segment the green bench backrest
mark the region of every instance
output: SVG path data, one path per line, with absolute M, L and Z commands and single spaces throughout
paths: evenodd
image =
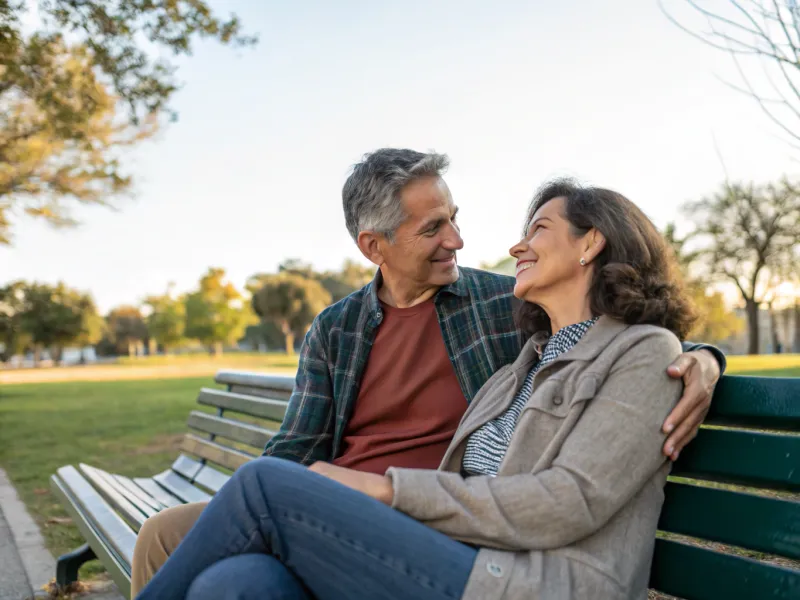
M 193 483 L 198 484 L 212 493 L 217 491 L 227 479 L 230 472 L 261 454 L 266 443 L 276 432 L 283 418 L 294 381 L 291 377 L 271 376 L 231 371 L 220 371 L 215 378 L 216 383 L 227 386 L 227 390 L 203 388 L 197 398 L 199 404 L 216 408 L 215 414 L 204 411 L 192 411 L 188 420 L 188 427 L 196 433 L 187 433 L 180 447 L 185 452 L 171 468 Z
M 659 525 L 662 534 L 657 541 L 650 587 L 689 600 L 749 600 L 773 598 L 800 599 L 800 526 L 800 379 L 726 376 L 719 383 L 705 424 L 694 441 L 686 448 L 673 468 Z M 680 536 L 701 540 L 701 546 L 686 544 Z M 756 558 L 773 558 L 764 563 Z

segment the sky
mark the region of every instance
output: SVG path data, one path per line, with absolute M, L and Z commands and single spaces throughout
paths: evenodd
M 274 271 L 285 258 L 299 258 L 321 269 L 338 268 L 346 258 L 363 259 L 345 229 L 340 193 L 350 167 L 365 153 L 387 145 L 448 153 L 452 165 L 445 177 L 457 204 L 465 246 L 458 261 L 467 267 L 501 259 L 519 236 L 527 204 L 538 186 L 551 177 L 567 175 L 618 190 L 636 202 L 660 226 L 680 218 L 680 205 L 715 191 L 725 178 L 720 155 L 732 180 L 767 181 L 798 169 L 790 148 L 752 100 L 731 90 L 719 79 L 737 79 L 730 59 L 685 35 L 665 18 L 654 0 L 563 0 L 556 2 L 458 0 L 386 2 L 309 0 L 302 2 L 218 0 L 211 3 L 223 13 L 235 12 L 261 40 L 255 48 L 233 49 L 209 42 L 199 43 L 192 57 L 179 60 L 182 88 L 172 103 L 180 118 L 125 158 L 136 181 L 135 197 L 117 201 L 117 210 L 82 206 L 72 213 L 83 223 L 77 229 L 57 230 L 35 220 L 17 220 L 12 247 L 0 249 L 0 284 L 17 279 L 57 282 L 91 292 L 103 312 L 165 291 L 171 282 L 178 291 L 190 290 L 209 266 L 224 268 L 238 287 L 253 273 Z M 682 0 L 664 1 L 680 12 Z

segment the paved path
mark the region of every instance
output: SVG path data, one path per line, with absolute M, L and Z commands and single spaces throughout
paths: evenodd
M 31 598 L 35 593 L 37 598 L 46 596 L 40 591 L 55 575 L 55 560 L 46 547 L 38 527 L 19 498 L 4 471 L 0 468 L 0 600 L 21 600 Z M 115 588 L 109 590 L 104 586 L 103 590 L 98 593 L 93 593 L 80 597 L 95 600 L 124 600 Z

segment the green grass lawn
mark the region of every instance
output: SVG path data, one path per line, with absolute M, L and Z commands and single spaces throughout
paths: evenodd
M 779 377 L 800 377 L 800 354 L 783 354 L 779 355 L 737 356 L 728 357 L 728 373 L 733 374 Z
M 66 513 L 50 490 L 49 478 L 59 466 L 84 462 L 118 473 L 141 476 L 154 474 L 169 466 L 177 455 L 181 437 L 186 431 L 186 419 L 191 409 L 203 409 L 194 401 L 201 386 L 215 386 L 210 378 L 112 382 L 80 382 L 10 385 L 0 387 L 0 466 L 5 469 L 29 510 L 42 529 L 47 545 L 56 556 L 83 543 L 77 529 L 64 519 Z M 85 577 L 101 570 L 99 563 L 93 562 L 80 574 Z
M 74 382 L 7 385 L 0 386 L 0 466 L 5 469 L 30 511 L 41 527 L 49 547 L 56 556 L 81 544 L 82 540 L 76 528 L 66 518 L 66 513 L 49 489 L 49 478 L 60 466 L 85 462 L 107 470 L 131 476 L 148 476 L 165 469 L 177 457 L 180 440 L 186 429 L 186 419 L 191 409 L 202 409 L 195 402 L 200 387 L 214 385 L 210 377 L 203 378 L 99 382 Z M 730 357 L 728 372 L 778 376 L 800 376 L 800 355 Z M 81 576 L 86 577 L 103 570 L 96 562 L 83 569 Z M 294 358 L 286 358 L 286 366 L 293 364 Z

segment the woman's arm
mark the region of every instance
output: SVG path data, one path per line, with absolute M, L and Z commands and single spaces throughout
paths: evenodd
M 665 372 L 667 366 L 680 352 L 679 341 L 665 332 L 655 331 L 622 355 L 576 424 L 550 468 L 536 474 L 491 477 L 485 476 L 464 478 L 455 473 L 393 468 L 387 472 L 393 483 L 393 507 L 440 531 L 471 543 L 513 550 L 549 549 L 565 546 L 598 531 L 664 464 L 662 423 L 681 395 L 681 382 L 669 378 Z

